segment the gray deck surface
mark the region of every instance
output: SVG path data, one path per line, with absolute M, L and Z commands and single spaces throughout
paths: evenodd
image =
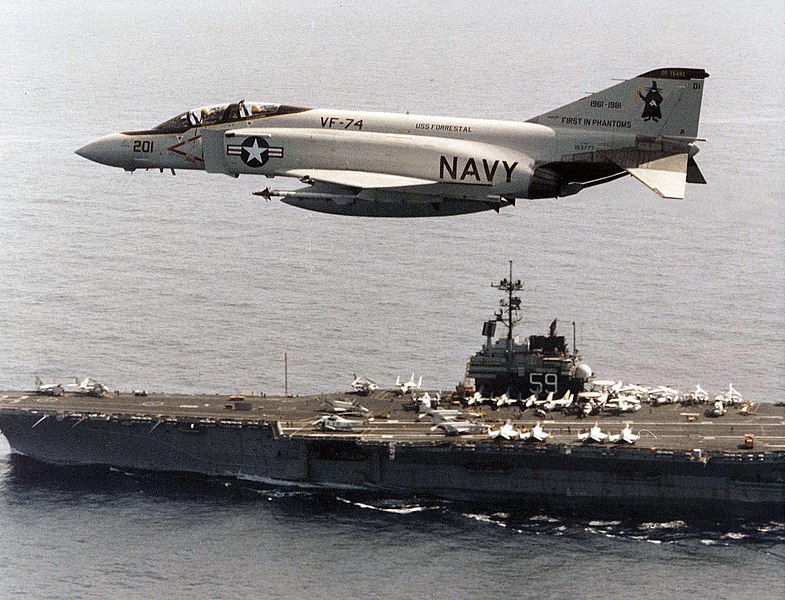
M 452 441 L 521 444 L 521 441 L 490 441 L 485 433 L 447 437 L 441 430 L 434 430 L 428 417 L 418 418 L 416 411 L 404 409 L 409 399 L 389 390 L 380 390 L 366 397 L 349 394 L 337 394 L 297 397 L 270 397 L 246 396 L 244 400 L 251 403 L 251 410 L 234 410 L 225 406 L 231 402 L 228 395 L 149 394 L 141 397 L 126 392 L 102 398 L 69 394 L 55 397 L 20 391 L 0 391 L 0 410 L 14 410 L 132 416 L 251 421 L 279 421 L 285 435 L 324 436 L 390 442 Z M 730 406 L 726 415 L 714 418 L 705 415 L 710 405 L 685 406 L 680 404 L 651 407 L 645 404 L 637 413 L 614 416 L 604 414 L 583 419 L 553 411 L 544 418 L 537 417 L 532 409 L 522 411 L 518 406 L 496 409 L 486 405 L 472 409 L 483 414 L 481 421 L 497 427 L 507 419 L 512 419 L 518 428 L 531 428 L 538 420 L 552 436 L 546 443 L 580 445 L 577 435 L 597 422 L 605 433 L 619 433 L 626 422 L 642 437 L 634 446 L 662 450 L 692 450 L 736 452 L 785 452 L 785 407 L 767 403 L 754 403 L 747 415 L 741 414 L 737 407 Z M 327 398 L 356 401 L 370 410 L 372 417 L 363 428 L 352 432 L 320 432 L 312 425 L 323 413 L 318 409 Z M 744 434 L 754 434 L 754 450 L 743 449 Z M 448 400 L 441 403 L 442 408 L 458 408 Z

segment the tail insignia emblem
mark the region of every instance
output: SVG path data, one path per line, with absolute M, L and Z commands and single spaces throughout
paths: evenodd
M 639 91 L 638 96 L 643 100 L 645 105 L 641 117 L 646 121 L 652 120 L 658 122 L 662 116 L 660 106 L 663 100 L 663 96 L 661 94 L 656 81 L 652 81 L 651 87 L 647 88 L 647 92 L 645 96 Z

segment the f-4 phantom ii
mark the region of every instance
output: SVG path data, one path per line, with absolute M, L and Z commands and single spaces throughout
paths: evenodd
M 77 154 L 94 161 L 132 171 L 139 169 L 198 169 L 237 177 L 242 174 L 297 178 L 307 186 L 296 190 L 263 189 L 255 194 L 314 211 L 346 215 L 386 217 L 421 217 L 463 214 L 506 207 L 519 199 L 557 198 L 630 174 L 663 198 L 684 198 L 686 183 L 706 183 L 694 159 L 704 83 L 708 75 L 702 68 L 666 68 L 653 70 L 523 122 L 308 108 L 244 101 L 186 111 L 148 130 L 109 134 L 77 150 Z

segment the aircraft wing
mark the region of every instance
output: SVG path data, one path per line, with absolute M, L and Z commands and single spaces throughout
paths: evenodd
M 315 169 L 298 169 L 283 172 L 282 175 L 318 182 L 328 183 L 349 188 L 366 189 L 392 188 L 427 185 L 436 185 L 436 181 L 411 177 L 362 171 Z

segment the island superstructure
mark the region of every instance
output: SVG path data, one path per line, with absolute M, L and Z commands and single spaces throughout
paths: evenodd
M 481 393 L 496 395 L 506 393 L 511 396 L 528 396 L 533 393 L 539 396 L 550 393 L 560 397 L 568 391 L 575 394 L 583 390 L 585 383 L 593 373 L 587 365 L 583 364 L 574 348 L 572 354 L 568 350 L 565 337 L 556 334 L 557 320 L 552 321 L 548 336 L 532 335 L 521 342 L 514 336 L 514 327 L 520 321 L 521 299 L 517 294 L 523 290 L 522 281 L 513 279 L 512 262 L 510 260 L 509 277 L 492 286 L 505 294 L 493 319 L 483 323 L 483 335 L 487 338 L 483 348 L 470 359 L 467 368 L 467 377 L 473 379 L 475 388 Z M 498 322 L 506 328 L 506 336 L 494 340 Z

